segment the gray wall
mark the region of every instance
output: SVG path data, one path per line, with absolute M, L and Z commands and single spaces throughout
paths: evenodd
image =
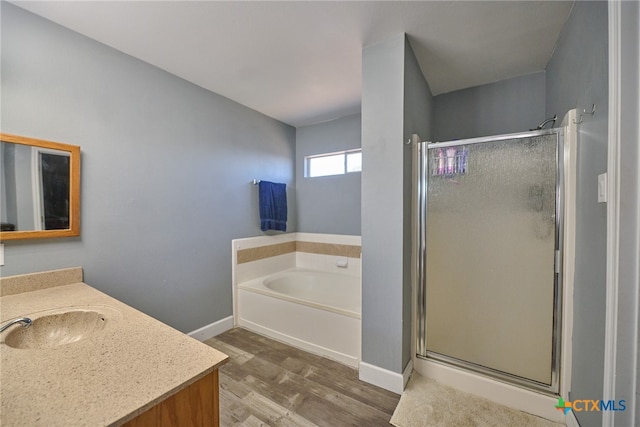
M 418 134 L 422 141 L 431 140 L 434 114 L 433 97 L 429 86 L 425 79 L 408 39 L 405 42 L 404 67 L 404 110 L 403 141 L 408 141 L 413 134 Z M 412 358 L 411 347 L 413 338 L 411 325 L 413 320 L 412 311 L 412 258 L 413 252 L 412 213 L 412 195 L 415 190 L 412 169 L 412 145 L 403 145 L 403 193 L 403 270 L 402 347 L 402 359 L 403 369 Z
M 460 90 L 439 95 L 434 98 L 434 140 L 443 141 L 519 132 L 525 131 L 534 128 L 547 118 L 554 116 L 554 111 L 545 118 L 545 72 L 540 72 L 480 86 Z M 562 116 L 558 114 L 559 120 L 557 124 L 562 120 Z
M 402 372 L 403 326 L 403 226 L 404 146 L 403 142 L 404 122 L 403 115 L 405 35 L 399 34 L 385 41 L 364 47 L 362 62 L 362 139 L 363 161 L 362 184 L 362 361 L 369 364 L 397 373 Z
M 338 234 L 360 235 L 361 195 L 361 173 L 357 172 L 342 175 L 308 178 L 304 178 L 304 160 L 305 156 L 341 151 L 361 147 L 361 115 L 356 114 L 323 123 L 296 128 L 296 193 L 298 225 L 298 231 L 304 232 Z
M 597 204 L 597 176 L 607 171 L 608 93 L 608 45 L 607 2 L 576 2 L 546 69 L 546 113 L 562 118 L 567 111 L 574 108 L 590 108 L 595 102 L 597 110 L 594 116 L 586 116 L 584 122 L 579 126 L 576 222 L 576 252 L 574 302 L 574 320 L 571 400 L 601 398 L 603 389 L 606 262 L 606 204 Z M 601 425 L 601 412 L 575 412 L 582 427 Z
M 1 270 L 2 276 L 82 265 L 87 283 L 183 331 L 190 331 L 231 315 L 231 239 L 260 235 L 256 187 L 249 182 L 255 178 L 294 184 L 295 129 L 2 1 L 2 131 L 78 145 L 82 148 L 81 217 L 81 236 L 77 238 L 5 243 L 5 266 Z M 290 209 L 288 230 L 296 231 L 295 211 Z M 290 207 L 295 205 L 295 191 L 288 191 Z
M 385 41 L 367 46 L 363 50 L 362 138 L 363 160 L 362 185 L 362 358 L 363 362 L 400 374 L 411 357 L 411 292 L 410 269 L 411 254 L 410 215 L 411 164 L 410 148 L 403 143 L 415 132 L 425 139 L 431 137 L 431 93 L 419 67 L 405 34 L 399 34 Z
M 640 424 L 640 389 L 638 385 L 640 378 L 640 361 L 638 347 L 640 340 L 640 321 L 639 317 L 640 305 L 640 161 L 640 54 L 638 42 L 640 38 L 640 2 L 621 2 L 621 23 L 620 130 L 620 188 L 621 202 L 619 219 L 620 223 L 619 260 L 619 292 L 617 334 L 616 383 L 615 398 L 627 400 L 627 411 L 615 413 L 615 425 L 630 426 Z

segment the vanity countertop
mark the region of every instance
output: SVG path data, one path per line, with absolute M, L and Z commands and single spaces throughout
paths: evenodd
M 0 425 L 5 426 L 109 426 L 122 424 L 208 374 L 227 361 L 226 355 L 81 282 L 0 297 L 0 317 L 1 321 L 58 308 L 100 306 L 115 314 L 108 319 L 103 330 L 80 341 L 48 349 L 18 349 L 7 346 L 4 341 L 10 330 L 3 333 L 0 345 L 1 367 L 0 372 L 1 406 Z

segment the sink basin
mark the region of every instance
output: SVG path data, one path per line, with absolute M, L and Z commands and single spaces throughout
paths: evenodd
M 102 331 L 117 312 L 112 313 L 106 307 L 92 308 L 71 308 L 54 312 L 26 315 L 33 320 L 32 325 L 27 328 L 16 326 L 8 333 L 4 342 L 7 346 L 19 349 L 49 349 L 80 341 Z

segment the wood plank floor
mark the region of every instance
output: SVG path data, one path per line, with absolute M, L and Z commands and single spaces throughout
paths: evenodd
M 240 328 L 235 328 L 204 342 L 230 356 L 229 362 L 220 368 L 220 423 L 222 427 L 241 426 L 316 426 L 338 427 L 351 426 L 362 427 L 387 426 L 393 412 L 401 396 L 358 380 L 357 371 L 344 365 L 306 352 Z

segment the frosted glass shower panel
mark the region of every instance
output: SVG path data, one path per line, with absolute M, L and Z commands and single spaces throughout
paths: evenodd
M 428 352 L 547 384 L 551 381 L 555 282 L 554 264 L 556 244 L 556 172 L 557 134 L 518 139 L 477 143 L 445 149 L 429 148 L 427 191 L 426 266 L 426 343 Z

